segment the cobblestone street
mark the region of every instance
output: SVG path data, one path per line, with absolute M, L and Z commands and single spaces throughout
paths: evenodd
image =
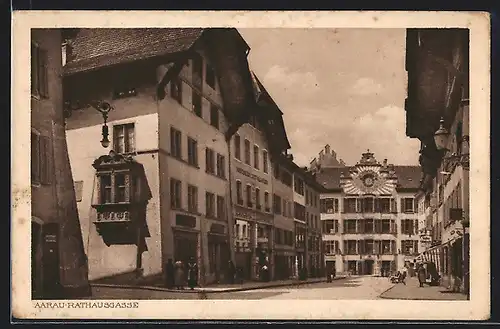
M 93 299 L 181 299 L 185 300 L 208 299 L 249 300 L 262 299 L 285 300 L 366 300 L 385 299 L 430 300 L 466 300 L 466 295 L 447 292 L 444 287 L 433 287 L 427 286 L 420 288 L 416 278 L 409 278 L 406 285 L 390 283 L 387 278 L 368 276 L 354 276 L 329 283 L 325 282 L 304 284 L 299 286 L 287 286 L 226 292 L 213 289 L 203 294 L 199 291 L 171 291 L 135 288 L 93 287 Z
M 430 286 L 426 285 L 423 287 L 419 287 L 418 279 L 414 278 L 409 278 L 406 285 L 400 284 L 395 285 L 393 288 L 383 293 L 380 297 L 387 299 L 421 300 L 467 300 L 467 295 L 460 293 L 455 293 L 447 291 L 445 287 L 439 286 Z

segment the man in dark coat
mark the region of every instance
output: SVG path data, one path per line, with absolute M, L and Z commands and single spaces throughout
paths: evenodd
M 426 280 L 426 271 L 424 266 L 422 265 L 424 264 L 419 264 L 418 267 L 417 273 L 420 287 L 423 287 Z
M 192 257 L 188 263 L 188 270 L 187 268 L 188 276 L 188 286 L 189 286 L 192 291 L 196 285 L 197 286 L 198 267 L 196 262 L 195 261 Z
M 174 287 L 175 282 L 174 275 L 175 271 L 173 261 L 171 258 L 169 258 L 166 264 L 165 273 L 165 280 L 166 287 L 170 289 Z
M 234 283 L 235 275 L 235 267 L 232 261 L 230 259 L 228 263 L 227 274 L 228 278 L 227 279 L 228 283 L 232 284 Z

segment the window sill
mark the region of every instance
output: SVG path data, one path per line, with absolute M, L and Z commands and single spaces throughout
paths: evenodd
M 220 176 L 215 173 L 209 172 L 210 171 L 205 171 L 206 174 L 220 179 L 225 181 L 228 179 L 224 176 Z
M 172 155 L 171 153 L 168 153 L 169 156 L 174 159 L 188 166 L 199 170 L 200 168 L 198 164 L 194 164 L 190 163 L 186 160 L 179 156 Z

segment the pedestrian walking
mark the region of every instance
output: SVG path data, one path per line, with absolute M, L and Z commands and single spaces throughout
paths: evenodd
M 174 261 L 170 258 L 169 258 L 166 264 L 165 271 L 165 282 L 166 288 L 170 289 L 174 287 L 175 283 L 174 274 L 175 274 L 175 270 L 173 262 Z
M 196 285 L 197 287 L 198 268 L 197 264 L 193 257 L 191 257 L 189 262 L 188 263 L 188 270 L 187 268 L 188 276 L 188 285 L 191 290 L 193 290 Z
M 419 264 L 418 267 L 417 273 L 419 282 L 419 286 L 422 287 L 423 287 L 426 280 L 426 271 L 424 266 L 422 265 L 424 264 Z
M 179 260 L 180 261 L 176 261 L 175 266 L 175 287 L 178 289 L 183 289 L 184 287 L 184 266 L 183 262 Z
M 266 282 L 269 281 L 268 274 L 268 268 L 267 264 L 264 264 L 261 268 L 261 275 L 262 281 Z
M 405 279 L 406 281 L 407 273 L 408 273 L 406 265 L 405 265 L 401 268 L 400 273 L 400 279 L 399 281 L 405 285 L 406 285 Z
M 233 284 L 234 284 L 235 278 L 235 272 L 236 270 L 234 264 L 231 260 L 228 261 L 227 274 L 227 279 L 228 283 Z

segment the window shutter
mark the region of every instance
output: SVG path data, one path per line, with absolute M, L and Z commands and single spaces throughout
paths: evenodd
M 39 156 L 40 160 L 40 180 L 41 184 L 48 184 L 47 171 L 48 173 L 48 162 L 47 164 L 48 158 L 48 147 L 47 138 L 44 136 L 40 136 L 40 152 Z
M 365 220 L 358 220 L 358 233 L 364 233 L 365 231 Z
M 397 254 L 396 243 L 396 241 L 392 240 L 391 243 L 391 250 L 393 254 Z
M 38 134 L 32 133 L 31 136 L 31 182 L 34 183 L 40 183 L 40 139 Z
M 38 77 L 38 48 L 35 44 L 31 44 L 31 95 L 35 95 L 39 94 L 38 85 L 39 78 Z
M 48 97 L 49 96 L 48 91 L 48 65 L 47 51 L 39 48 L 39 86 L 40 96 L 44 97 Z
M 377 255 L 381 253 L 380 250 L 381 244 L 379 240 L 375 240 L 374 243 L 374 254 Z

